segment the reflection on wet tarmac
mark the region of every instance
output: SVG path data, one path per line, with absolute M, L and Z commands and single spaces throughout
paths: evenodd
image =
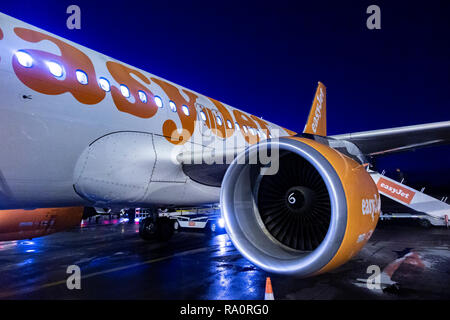
M 226 234 L 209 236 L 196 232 L 179 232 L 167 243 L 145 242 L 139 238 L 137 225 L 118 220 L 105 223 L 87 224 L 69 231 L 27 241 L 0 242 L 0 298 L 7 299 L 262 299 L 264 295 L 265 278 L 270 275 L 276 299 L 450 299 L 450 231 L 443 228 L 423 229 L 412 226 L 386 226 L 376 230 L 371 240 L 361 252 L 347 264 L 328 274 L 306 279 L 268 274 L 253 265 L 239 254 Z M 397 285 L 387 290 L 369 290 L 363 281 L 369 276 L 366 272 L 368 265 L 379 265 Z M 66 284 L 68 266 L 75 264 L 81 268 L 82 290 L 68 290 Z M 405 259 L 400 263 L 393 263 L 399 259 Z

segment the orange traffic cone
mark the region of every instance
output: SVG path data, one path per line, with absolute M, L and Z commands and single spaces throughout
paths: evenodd
M 274 300 L 274 296 L 272 288 L 271 280 L 270 277 L 267 277 L 266 280 L 265 298 L 264 300 Z

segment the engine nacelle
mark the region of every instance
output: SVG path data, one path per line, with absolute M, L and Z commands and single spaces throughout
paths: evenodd
M 229 167 L 223 180 L 221 194 L 221 206 L 228 234 L 235 246 L 247 259 L 268 272 L 297 275 L 303 277 L 314 275 L 332 270 L 352 258 L 366 243 L 374 231 L 380 214 L 380 197 L 375 184 L 363 165 L 327 146 L 306 138 L 281 138 L 278 142 L 269 140 L 253 146 L 238 156 Z M 264 166 L 258 161 L 248 163 L 248 159 L 256 159 L 260 150 L 267 149 L 279 152 L 279 168 L 275 175 L 261 175 L 261 170 Z

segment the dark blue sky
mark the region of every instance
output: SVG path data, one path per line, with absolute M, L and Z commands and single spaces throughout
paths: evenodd
M 89 0 L 31 1 L 1 0 L 0 11 L 162 77 L 296 131 L 302 131 L 318 80 L 327 85 L 328 133 L 334 134 L 450 120 L 449 90 L 450 86 L 450 1 L 444 1 L 299 1 L 107 1 Z M 432 183 L 447 181 L 450 173 L 450 147 L 427 149 L 406 155 L 388 157 L 378 163 L 388 169 L 399 167 L 412 174 L 425 173 Z M 66 29 L 66 8 L 71 4 L 80 5 L 82 13 L 82 30 Z M 366 25 L 366 7 L 375 3 L 381 7 L 381 30 L 367 30 Z

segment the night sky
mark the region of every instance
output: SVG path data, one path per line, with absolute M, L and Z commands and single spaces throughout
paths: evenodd
M 327 86 L 328 131 L 330 135 L 343 133 L 450 120 L 449 92 L 450 86 L 450 1 L 444 1 L 256 1 L 93 1 L 35 1 L 1 0 L 0 11 L 31 24 L 132 65 L 298 132 L 303 130 L 318 80 Z M 450 187 L 450 146 L 419 150 L 408 154 L 390 156 L 379 160 L 380 169 L 386 168 L 390 174 L 396 168 L 401 168 L 412 185 L 424 184 L 428 187 L 442 185 Z M 80 5 L 82 15 L 81 30 L 66 29 L 66 8 L 72 4 Z M 375 3 L 381 7 L 381 30 L 368 30 L 366 26 L 366 7 Z

